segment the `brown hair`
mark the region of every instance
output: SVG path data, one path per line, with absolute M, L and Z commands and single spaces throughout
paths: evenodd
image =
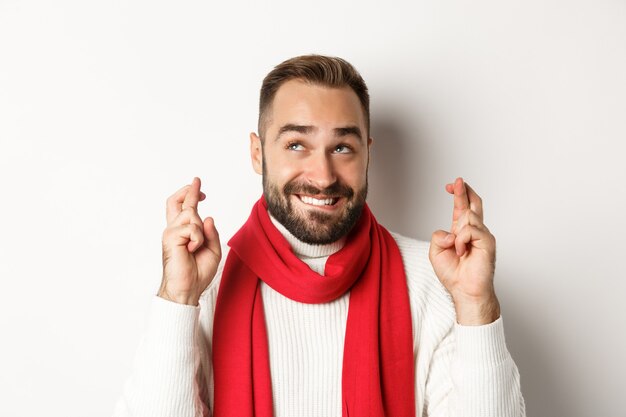
M 352 65 L 342 58 L 311 54 L 291 58 L 279 64 L 264 78 L 260 93 L 258 128 L 259 134 L 263 141 L 269 117 L 270 107 L 277 91 L 282 84 L 292 79 L 299 79 L 315 85 L 338 88 L 348 86 L 355 92 L 361 103 L 366 119 L 367 136 L 369 137 L 370 122 L 369 105 L 369 95 L 367 87 L 362 77 Z

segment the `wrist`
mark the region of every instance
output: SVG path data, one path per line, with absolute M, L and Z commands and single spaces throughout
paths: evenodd
M 458 324 L 468 326 L 476 326 L 490 324 L 497 320 L 501 314 L 499 301 L 494 293 L 488 297 L 476 299 L 475 298 L 453 297 Z
M 197 306 L 199 303 L 199 297 L 194 294 L 188 293 L 179 293 L 168 291 L 167 287 L 161 287 L 156 295 L 166 300 L 174 302 L 179 304 L 183 304 L 193 306 Z

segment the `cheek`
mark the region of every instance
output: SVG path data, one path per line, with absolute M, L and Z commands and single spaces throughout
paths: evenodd
M 298 164 L 285 158 L 266 158 L 266 173 L 270 181 L 281 186 L 298 177 L 302 171 Z
M 336 171 L 343 180 L 344 182 L 353 186 L 361 186 L 366 183 L 367 169 L 367 161 L 355 160 L 344 164 L 340 164 L 336 167 Z

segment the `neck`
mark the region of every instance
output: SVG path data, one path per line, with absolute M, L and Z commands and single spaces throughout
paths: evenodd
M 345 245 L 345 236 L 334 242 L 327 244 L 309 244 L 300 240 L 292 234 L 277 220 L 268 212 L 270 218 L 272 222 L 289 243 L 295 255 L 301 259 L 312 258 L 324 258 L 329 256 L 340 250 Z

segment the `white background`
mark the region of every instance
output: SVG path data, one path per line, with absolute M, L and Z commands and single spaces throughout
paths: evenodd
M 213 215 L 224 241 L 241 225 L 261 191 L 260 177 L 253 173 L 248 156 L 248 134 L 256 129 L 258 93 L 263 76 L 277 63 L 297 54 L 318 53 L 341 56 L 353 63 L 369 84 L 372 102 L 373 147 L 369 203 L 381 222 L 397 232 L 428 241 L 432 230 L 449 227 L 452 206 L 443 184 L 461 175 L 484 197 L 486 223 L 498 239 L 497 289 L 501 302 L 508 346 L 519 368 L 529 416 L 625 416 L 624 386 L 626 342 L 625 257 L 626 170 L 623 165 L 626 134 L 626 2 L 621 0 L 557 1 L 414 1 L 409 3 L 264 1 L 253 4 L 191 1 L 0 1 L 0 416 L 109 416 L 121 391 L 161 276 L 161 234 L 165 225 L 165 199 L 198 175 L 209 198 L 200 205 L 200 216 Z

